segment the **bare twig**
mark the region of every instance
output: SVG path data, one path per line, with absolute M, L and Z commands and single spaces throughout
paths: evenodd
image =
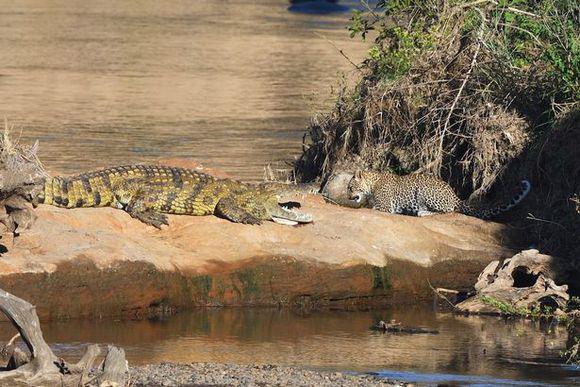
M 368 1 L 364 0 L 360 0 L 360 2 L 375 19 L 375 23 L 376 22 L 381 20 L 381 18 L 374 10 L 369 4 Z
M 444 153 L 443 152 L 443 145 L 446 134 L 449 124 L 451 116 L 460 97 L 469 79 L 473 69 L 477 62 L 477 57 L 480 51 L 482 43 L 481 37 L 483 29 L 480 28 L 477 41 L 478 41 L 476 48 L 471 61 L 470 66 L 464 79 L 449 110 L 448 114 L 445 120 L 443 129 L 441 134 L 439 146 L 440 154 Z
M 565 228 L 562 224 L 552 221 L 535 217 L 533 214 L 529 213 L 527 217 L 525 218 L 527 219 L 535 221 L 547 223 L 555 225 L 561 228 L 566 231 L 568 231 L 566 227 Z
M 22 336 L 20 335 L 22 334 L 18 333 L 14 335 L 9 341 L 6 345 L 6 346 L 10 346 L 13 345 L 16 340 Z
M 486 3 L 490 3 L 496 6 L 500 5 L 497 1 L 493 0 L 476 0 L 476 1 L 458 6 L 458 8 L 462 9 L 467 8 L 474 7 L 474 6 Z M 516 8 L 512 7 L 507 7 L 503 8 L 502 6 L 502 8 L 510 11 L 516 13 L 536 18 L 540 18 L 540 16 L 533 13 Z
M 456 309 L 456 307 L 447 297 L 440 293 L 442 289 L 437 288 L 437 289 L 433 287 L 429 280 L 427 280 L 427 282 L 432 291 L 439 297 L 446 301 L 453 309 Z
M 580 342 L 578 342 L 572 346 L 567 352 L 566 350 L 567 358 L 566 363 L 577 363 L 580 357 Z
M 515 29 L 522 32 L 526 33 L 532 37 L 536 42 L 539 46 L 544 47 L 544 44 L 540 41 L 536 35 L 529 31 L 523 28 L 516 26 L 512 24 L 508 24 L 500 22 L 498 22 L 498 25 L 506 27 Z
M 357 71 L 362 72 L 362 71 L 361 67 L 356 64 L 346 55 L 342 49 L 338 47 L 335 43 L 322 34 L 318 32 L 315 31 L 314 34 L 322 38 L 328 42 L 330 44 L 348 61 Z

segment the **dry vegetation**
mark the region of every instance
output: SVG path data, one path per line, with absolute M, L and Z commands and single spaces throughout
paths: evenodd
M 46 177 L 47 175 L 37 155 L 38 151 L 38 141 L 31 146 L 21 145 L 18 138 L 13 135 L 14 129 L 5 119 L 5 126 L 4 131 L 0 136 L 0 193 L 5 197 L 14 193 L 14 191 L 22 188 L 40 178 Z
M 5 121 L 4 131 L 0 136 L 0 223 L 4 225 L 6 231 L 16 234 L 30 226 L 36 218 L 28 197 L 29 190 L 33 189 L 37 181 L 47 176 L 45 171 L 37 156 L 38 148 L 38 141 L 31 147 L 19 144 L 19 138 L 12 135 L 13 128 Z
M 450 183 L 461 196 L 474 200 L 498 200 L 522 178 L 528 178 L 533 184 L 533 196 L 516 214 L 521 220 L 514 224 L 526 229 L 527 243 L 536 245 L 544 251 L 580 258 L 580 218 L 577 211 L 580 192 L 580 86 L 578 71 L 580 65 L 579 8 L 575 2 L 562 0 L 527 1 L 523 0 L 489 1 L 434 1 L 393 0 L 379 3 L 380 8 L 354 14 L 350 28 L 352 35 L 377 36 L 362 68 L 364 73 L 354 88 L 344 88 L 338 93 L 336 105 L 330 112 L 315 117 L 308 129 L 302 157 L 295 164 L 295 174 L 300 181 L 324 179 L 337 170 L 362 168 L 393 171 L 397 173 L 430 173 L 441 177 Z

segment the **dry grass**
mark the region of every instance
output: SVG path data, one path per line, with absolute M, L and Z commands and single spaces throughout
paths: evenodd
M 47 175 L 42 164 L 38 158 L 38 141 L 32 146 L 21 145 L 18 138 L 12 135 L 14 128 L 8 124 L 6 118 L 4 131 L 0 136 L 0 197 L 5 198 L 10 195 L 16 190 L 20 189 L 26 185 L 30 184 L 39 179 L 46 177 Z
M 381 170 L 390 169 L 401 173 L 424 172 L 439 176 L 450 182 L 458 191 L 474 193 L 474 197 L 482 196 L 489 191 L 512 161 L 518 158 L 529 143 L 530 118 L 500 100 L 497 96 L 484 92 L 490 80 L 483 76 L 491 59 L 489 53 L 480 49 L 482 42 L 474 42 L 466 47 L 456 42 L 445 50 L 433 50 L 430 55 L 417 61 L 408 76 L 389 83 L 377 79 L 373 67 L 367 69 L 367 74 L 353 91 L 341 90 L 336 107 L 330 113 L 315 117 L 308 130 L 309 141 L 302 157 L 296 165 L 296 174 L 302 181 L 327 176 L 341 163 L 345 166 L 350 159 L 353 168 L 364 168 Z

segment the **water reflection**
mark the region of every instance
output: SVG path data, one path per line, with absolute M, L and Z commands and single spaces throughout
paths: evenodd
M 163 321 L 75 321 L 45 324 L 43 328 L 47 339 L 60 356 L 76 359 L 84 352 L 85 342 L 113 343 L 124 347 L 131 362 L 137 364 L 171 361 L 182 362 L 271 363 L 364 371 L 395 370 L 427 373 L 476 375 L 518 380 L 554 382 L 566 382 L 579 377 L 578 370 L 560 366 L 559 351 L 564 348 L 567 337 L 567 331 L 561 326 L 546 327 L 530 321 L 513 321 L 507 323 L 500 319 L 490 318 L 463 317 L 437 313 L 424 309 L 412 309 L 375 312 L 321 312 L 303 316 L 284 310 L 262 309 L 204 309 L 178 315 Z M 374 319 L 388 319 L 395 318 L 410 326 L 419 326 L 440 330 L 440 335 L 385 335 L 368 329 Z M 11 335 L 5 331 L 0 336 L 5 340 Z
M 351 73 L 352 67 L 321 34 L 333 41 L 356 63 L 363 57 L 366 46 L 349 38 L 345 26 L 350 14 L 310 15 L 288 12 L 287 0 L 187 1 L 182 0 L 122 2 L 112 0 L 0 1 L 0 91 L 4 97 L 0 113 L 24 128 L 25 140 L 40 139 L 42 159 L 50 170 L 70 172 L 113 164 L 155 160 L 161 157 L 191 157 L 246 179 L 261 179 L 265 163 L 291 159 L 299 153 L 302 134 L 316 106 L 332 104 L 328 94 L 340 71 Z

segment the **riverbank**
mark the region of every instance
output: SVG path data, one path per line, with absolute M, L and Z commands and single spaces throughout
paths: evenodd
M 249 365 L 206 363 L 191 363 L 187 364 L 165 363 L 155 364 L 130 368 L 130 381 L 133 386 L 148 386 L 153 385 L 166 386 L 189 385 L 197 386 L 206 385 L 219 385 L 270 386 L 274 385 L 297 386 L 313 385 L 320 386 L 402 386 L 406 384 L 372 375 L 354 374 L 343 372 L 318 371 L 297 367 L 287 367 L 267 364 L 263 365 Z
M 0 287 L 37 305 L 40 320 L 113 316 L 144 318 L 199 306 L 279 306 L 306 308 L 361 309 L 432 301 L 433 293 L 429 285 L 460 290 L 469 290 L 481 271 L 490 261 L 513 256 L 510 245 L 511 230 L 502 225 L 456 214 L 424 218 L 397 216 L 367 209 L 353 209 L 327 204 L 319 196 L 296 197 L 302 204 L 302 211 L 313 214 L 314 223 L 295 228 L 267 222 L 260 226 L 240 225 L 212 216 L 169 216 L 169 227 L 158 230 L 139 222 L 122 211 L 110 208 L 64 209 L 41 205 L 35 212 L 39 216 L 35 224 L 12 241 L 3 241 L 5 252 L 0 256 Z

